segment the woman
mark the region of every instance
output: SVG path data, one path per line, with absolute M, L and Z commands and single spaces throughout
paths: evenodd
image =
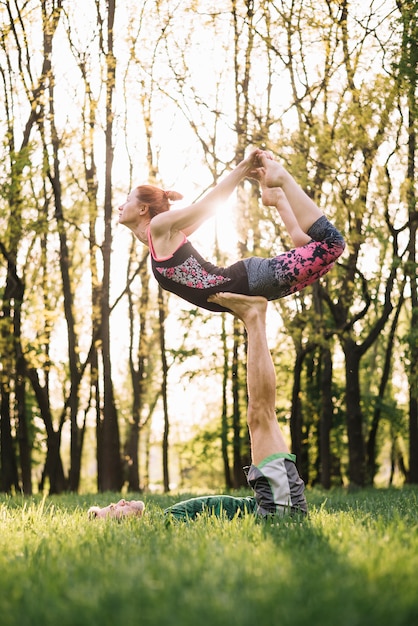
M 142 243 L 149 246 L 153 273 L 160 285 L 165 289 L 200 307 L 213 311 L 224 311 L 229 310 L 216 302 L 208 302 L 208 297 L 216 293 L 225 291 L 253 296 L 262 296 L 269 300 L 280 298 L 304 288 L 329 271 L 344 249 L 344 239 L 338 231 L 325 217 L 320 209 L 305 193 L 289 173 L 266 152 L 256 149 L 203 198 L 190 206 L 176 210 L 170 211 L 170 201 L 180 200 L 182 195 L 174 191 L 166 191 L 150 185 L 142 185 L 132 190 L 124 204 L 119 207 L 119 223 L 126 225 Z M 214 215 L 218 205 L 226 200 L 241 181 L 246 178 L 256 178 L 261 184 L 263 204 L 276 207 L 296 247 L 292 250 L 269 259 L 257 257 L 246 258 L 227 267 L 219 267 L 205 260 L 187 239 L 205 220 Z

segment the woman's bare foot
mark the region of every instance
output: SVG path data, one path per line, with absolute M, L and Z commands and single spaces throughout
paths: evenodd
M 303 232 L 298 223 L 285 193 L 281 187 L 262 187 L 262 193 L 261 197 L 262 201 L 265 206 L 274 206 L 277 210 L 292 240 L 294 246 L 297 247 L 302 246 L 310 242 L 310 238 L 307 234 Z
M 249 296 L 227 292 L 219 292 L 208 297 L 208 301 L 218 304 L 228 309 L 236 316 L 243 321 L 246 326 L 253 318 L 260 316 L 265 317 L 268 302 L 267 299 L 261 296 Z
M 279 211 L 284 205 L 291 210 L 290 204 L 288 202 L 285 194 L 281 187 L 268 187 L 261 184 L 261 198 L 263 205 L 268 206 L 276 207 Z
M 259 157 L 262 167 L 258 170 L 263 170 L 260 174 L 260 183 L 264 187 L 282 187 L 288 177 L 288 173 L 282 165 L 273 159 L 266 157 L 266 155 L 260 155 Z

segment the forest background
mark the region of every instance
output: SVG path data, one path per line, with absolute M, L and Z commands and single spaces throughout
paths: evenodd
M 133 186 L 149 181 L 183 193 L 188 204 L 203 194 L 255 145 L 272 150 L 346 237 L 347 249 L 333 270 L 315 286 L 269 305 L 268 334 L 278 378 L 277 417 L 298 459 L 298 467 L 307 484 L 356 486 L 418 483 L 418 351 L 416 157 L 418 49 L 417 4 L 412 0 L 284 0 L 255 2 L 250 0 L 118 0 L 2 0 L 0 7 L 1 146 L 0 199 L 0 490 L 7 493 L 169 489 L 229 489 L 242 486 L 250 451 L 246 426 L 245 335 L 242 325 L 229 315 L 205 313 L 158 289 L 149 272 L 148 251 L 117 223 L 117 208 Z M 273 212 L 260 204 L 258 187 L 248 180 L 193 240 L 218 265 L 249 255 L 271 256 L 291 245 Z

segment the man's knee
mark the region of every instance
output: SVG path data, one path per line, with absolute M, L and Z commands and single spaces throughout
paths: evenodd
M 268 429 L 273 423 L 277 424 L 277 420 L 276 415 L 274 409 L 262 402 L 258 403 L 253 403 L 248 406 L 247 417 L 247 421 L 248 425 L 251 430 L 255 430 Z

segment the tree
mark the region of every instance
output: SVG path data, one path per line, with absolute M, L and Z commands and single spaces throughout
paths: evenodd
M 418 33 L 418 12 L 416 3 L 410 0 L 397 0 L 397 6 L 399 10 L 402 32 L 402 43 L 399 66 L 399 81 L 401 98 L 406 100 L 407 160 L 406 185 L 406 201 L 408 212 L 409 239 L 408 246 L 408 257 L 405 266 L 405 275 L 408 280 L 411 296 L 411 315 L 408 341 L 409 407 L 409 469 L 408 480 L 412 483 L 418 483 L 418 330 L 418 300 L 417 245 L 418 220 L 416 182 L 417 121 L 418 117 L 417 94 L 418 70 L 418 53 L 416 44 Z
M 353 42 L 354 29 L 349 26 L 351 16 L 346 2 L 337 5 L 324 4 L 318 9 L 300 4 L 282 5 L 279 16 L 287 31 L 287 47 L 277 47 L 277 54 L 288 70 L 298 124 L 292 139 L 299 152 L 289 155 L 290 169 L 301 172 L 306 171 L 305 186 L 320 205 L 325 205 L 325 192 L 328 198 L 326 215 L 330 215 L 329 207 L 333 204 L 337 211 L 335 220 L 345 234 L 348 241 L 344 273 L 339 273 L 339 285 L 330 290 L 332 275 L 322 282 L 321 297 L 331 314 L 344 351 L 346 376 L 346 406 L 349 460 L 349 479 L 352 484 L 365 485 L 365 467 L 364 418 L 361 407 L 360 362 L 362 357 L 378 338 L 392 311 L 392 295 L 395 291 L 399 258 L 396 253 L 398 240 L 393 241 L 393 255 L 389 259 L 382 255 L 382 261 L 389 266 L 377 276 L 379 281 L 372 288 L 382 296 L 377 309 L 371 308 L 370 281 L 366 280 L 362 271 L 363 257 L 372 232 L 376 234 L 376 201 L 371 202 L 376 182 L 375 171 L 388 135 L 395 137 L 393 130 L 393 113 L 395 109 L 396 91 L 393 80 L 380 76 L 377 69 L 375 81 L 368 75 L 366 84 L 363 66 L 370 51 L 366 46 L 379 46 L 381 41 L 371 41 L 371 31 L 362 28 L 362 20 L 357 18 L 358 31 Z M 308 59 L 316 53 L 316 68 L 314 72 Z M 377 19 L 371 9 L 364 21 Z M 312 31 L 317 36 L 309 41 Z M 388 236 L 382 233 L 382 242 Z
M 114 36 L 115 0 L 108 0 L 104 19 L 100 13 L 99 6 L 97 16 L 99 25 L 105 27 L 102 32 L 106 35 L 106 42 L 103 36 L 100 41 L 100 49 L 106 60 L 105 144 L 106 148 L 105 165 L 104 218 L 104 238 L 102 246 L 103 262 L 103 276 L 101 296 L 101 352 L 103 367 L 103 420 L 101 426 L 101 439 L 102 449 L 98 452 L 101 454 L 102 470 L 100 486 L 101 490 L 120 490 L 122 486 L 122 468 L 120 452 L 120 440 L 117 411 L 115 403 L 112 376 L 110 348 L 110 275 L 112 231 L 112 169 L 114 149 L 113 144 L 113 100 L 115 88 L 116 59 L 113 51 Z
M 146 251 L 139 264 L 138 271 L 140 278 L 140 294 L 137 306 L 133 305 L 135 300 L 132 293 L 130 272 L 131 262 L 133 258 L 135 246 L 133 241 L 128 269 L 127 283 L 128 287 L 130 340 L 129 341 L 129 367 L 132 385 L 132 408 L 125 448 L 125 463 L 127 463 L 128 487 L 130 491 L 141 491 L 139 464 L 139 439 L 141 431 L 146 422 L 140 421 L 143 410 L 144 399 L 146 395 L 146 381 L 151 377 L 148 364 L 151 350 L 147 329 L 148 325 L 149 299 L 149 278 L 147 265 L 148 251 Z M 135 319 L 139 315 L 139 333 L 136 360 L 134 356 L 134 337 Z
M 226 485 L 241 484 L 249 443 L 243 417 L 246 408 L 245 335 L 241 325 L 228 316 L 212 316 L 187 308 L 169 296 L 160 311 L 153 291 L 148 292 L 146 257 L 133 246 L 122 256 L 115 247 L 115 201 L 120 192 L 145 179 L 196 197 L 218 180 L 254 144 L 272 149 L 347 237 L 347 251 L 335 268 L 317 285 L 274 305 L 283 324 L 272 347 L 279 378 L 278 419 L 290 416 L 292 444 L 305 479 L 328 487 L 342 480 L 349 451 L 348 481 L 366 485 L 376 477 L 382 445 L 390 444 L 398 463 L 408 416 L 410 480 L 416 473 L 416 248 L 415 138 L 416 114 L 416 7 L 408 0 L 388 3 L 302 2 L 236 0 L 227 2 L 148 0 L 140 5 L 129 0 L 116 9 L 115 1 L 91 0 L 64 4 L 55 0 L 29 0 L 25 3 L 5 2 L 0 6 L 2 91 L 0 123 L 3 133 L 0 186 L 0 327 L 1 486 L 6 490 L 30 490 L 33 459 L 44 465 L 41 489 L 49 482 L 51 491 L 78 489 L 87 466 L 83 466 L 85 431 L 96 422 L 98 489 L 119 488 L 125 477 L 131 490 L 147 483 L 147 451 L 141 458 L 154 408 L 162 397 L 165 420 L 163 467 L 165 489 L 169 484 L 176 416 L 171 373 L 199 352 L 206 370 L 193 373 L 194 378 L 219 382 L 219 394 L 207 414 L 217 413 L 218 427 L 211 425 L 204 445 L 218 437 Z M 274 213 L 259 204 L 257 186 L 247 182 L 236 194 L 238 237 L 222 251 L 223 211 L 203 242 L 207 252 L 219 265 L 249 255 L 268 256 L 289 246 Z M 407 415 L 391 378 L 405 378 L 404 365 L 408 372 L 410 401 Z M 128 349 L 118 353 L 116 316 L 126 312 Z M 200 338 L 191 345 L 191 326 L 211 328 L 210 342 Z M 116 385 L 122 361 L 130 370 L 130 380 Z M 171 314 L 176 315 L 176 338 L 170 336 Z M 402 345 L 398 336 L 406 323 L 410 324 Z M 122 476 L 121 447 L 125 454 L 127 474 Z M 162 341 L 149 341 L 154 332 Z M 66 444 L 70 433 L 70 459 Z
M 24 234 L 22 230 L 24 198 L 24 185 L 23 170 L 28 164 L 30 138 L 38 123 L 42 123 L 46 105 L 44 97 L 46 85 L 51 72 L 51 51 L 52 41 L 59 22 L 61 2 L 57 0 L 50 8 L 45 1 L 39 4 L 44 29 L 42 65 L 38 77 L 34 79 L 24 20 L 18 7 L 13 11 L 12 4 L 8 2 L 2 12 L 10 24 L 2 30 L 2 47 L 4 63 L 1 70 L 5 99 L 5 111 L 7 122 L 8 149 L 10 162 L 8 190 L 6 195 L 10 210 L 9 226 L 5 244 L 2 244 L 2 250 L 8 262 L 8 269 L 3 304 L 3 317 L 9 320 L 13 329 L 12 342 L 6 339 L 7 330 L 3 332 L 4 345 L 8 345 L 8 362 L 3 361 L 14 392 L 14 397 L 22 476 L 22 488 L 25 493 L 31 493 L 32 489 L 31 479 L 30 444 L 28 436 L 28 418 L 26 410 L 26 396 L 25 381 L 28 364 L 22 347 L 21 326 L 21 318 L 25 281 L 18 275 L 17 258 Z M 12 81 L 13 47 L 18 56 L 18 74 L 28 101 L 29 111 L 20 147 L 17 144 L 13 115 L 15 87 Z M 2 386 L 2 442 L 6 448 L 2 448 L 2 452 L 5 456 L 5 467 L 13 468 L 17 465 L 13 462 L 14 452 L 9 447 L 12 443 L 10 436 L 10 404 L 12 397 L 9 390 L 4 387 L 4 376 Z M 5 474 L 9 476 L 3 486 L 8 491 L 11 487 L 11 479 L 16 483 L 16 474 L 13 478 L 9 468 Z

